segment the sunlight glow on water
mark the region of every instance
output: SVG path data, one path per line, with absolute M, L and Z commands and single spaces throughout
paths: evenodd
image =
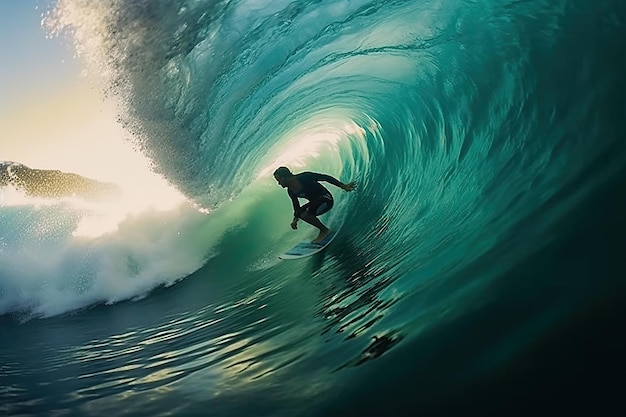
M 119 224 L 126 219 L 130 217 L 136 216 L 148 210 L 163 211 L 172 210 L 184 201 L 184 197 L 175 190 L 164 185 L 156 184 L 132 195 L 126 193 L 120 200 L 102 204 L 98 204 L 90 210 L 88 214 L 81 220 L 73 234 L 78 237 L 98 237 L 108 233 L 115 232 Z

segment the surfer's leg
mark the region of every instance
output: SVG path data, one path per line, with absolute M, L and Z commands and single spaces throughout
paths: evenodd
M 300 214 L 300 218 L 307 223 L 319 229 L 320 231 L 317 237 L 313 241 L 313 243 L 318 243 L 328 236 L 330 229 L 323 224 L 316 216 L 312 215 L 307 211 L 304 211 Z
M 327 212 L 332 208 L 333 204 L 332 195 L 325 195 L 318 199 L 307 204 L 307 209 L 300 214 L 301 219 L 319 229 L 320 233 L 318 235 L 313 241 L 313 243 L 318 243 L 324 240 L 330 232 L 330 229 L 323 224 L 318 218 L 318 216 Z

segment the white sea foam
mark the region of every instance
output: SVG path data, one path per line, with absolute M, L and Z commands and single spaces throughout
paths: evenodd
M 68 200 L 32 199 L 6 188 L 2 197 L 4 202 L 0 217 L 0 314 L 17 311 L 46 316 L 58 314 L 97 302 L 113 302 L 139 296 L 159 285 L 169 285 L 197 270 L 210 255 L 211 235 L 203 226 L 207 216 L 185 201 L 167 209 L 149 208 L 124 213 L 120 210 L 112 214 L 106 210 L 115 204 L 87 207 Z M 100 227 L 98 234 L 77 233 L 89 227 L 85 222 L 93 222 L 93 231 Z M 111 223 L 98 224 L 98 218 L 107 218 Z M 5 203 L 12 198 L 11 205 Z

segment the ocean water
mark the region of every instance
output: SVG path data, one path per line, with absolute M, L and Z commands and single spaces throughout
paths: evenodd
M 45 31 L 70 38 L 90 75 L 98 79 L 105 95 L 119 104 L 119 119 L 156 170 L 185 197 L 163 206 L 115 212 L 122 202 L 32 199 L 5 187 L 0 199 L 0 415 L 277 416 L 623 415 L 625 263 L 626 233 L 626 3 L 615 0 L 458 1 L 274 0 L 191 1 L 61 0 L 43 17 Z M 342 232 L 325 252 L 302 261 L 279 261 L 276 256 L 315 231 L 305 225 L 292 232 L 290 200 L 270 175 L 278 165 L 327 173 L 360 186 L 353 194 L 331 187 L 336 207 L 321 219 Z

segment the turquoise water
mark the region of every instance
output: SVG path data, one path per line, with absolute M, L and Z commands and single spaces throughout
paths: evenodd
M 247 416 L 528 414 L 542 403 L 562 411 L 607 409 L 617 403 L 617 390 L 601 369 L 621 369 L 618 306 L 624 294 L 622 266 L 626 113 L 625 8 L 623 2 L 561 1 L 102 1 L 97 3 L 66 0 L 45 19 L 48 30 L 72 35 L 88 69 L 104 78 L 107 94 L 121 102 L 120 119 L 158 171 L 189 199 L 170 211 L 149 211 L 124 220 L 114 232 L 96 239 L 77 238 L 74 232 L 86 212 L 67 202 L 0 207 L 0 321 L 2 332 L 0 409 L 11 415 L 178 415 Z M 303 261 L 279 262 L 276 256 L 307 234 L 290 231 L 290 201 L 270 175 L 277 165 L 328 173 L 360 185 L 351 195 L 332 187 L 337 205 L 323 220 L 342 231 L 326 252 Z

